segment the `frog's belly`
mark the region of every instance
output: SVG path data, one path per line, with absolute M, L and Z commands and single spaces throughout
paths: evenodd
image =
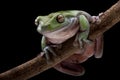
M 79 26 L 75 26 L 73 27 L 65 30 L 61 30 L 50 33 L 45 35 L 51 43 L 55 44 L 59 44 L 62 43 L 68 39 L 72 37 L 78 32 L 79 28 Z

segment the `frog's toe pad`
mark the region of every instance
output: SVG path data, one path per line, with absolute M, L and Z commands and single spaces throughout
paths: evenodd
M 101 18 L 100 20 L 99 16 L 92 16 L 92 20 L 93 18 L 92 23 L 99 24 L 101 22 Z

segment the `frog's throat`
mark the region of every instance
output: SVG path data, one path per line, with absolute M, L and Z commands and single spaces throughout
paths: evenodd
M 78 19 L 76 18 L 71 18 L 71 23 L 68 25 L 58 30 L 52 32 L 44 33 L 43 35 L 48 38 L 49 41 L 55 44 L 59 44 L 74 36 L 78 31 L 79 29 Z

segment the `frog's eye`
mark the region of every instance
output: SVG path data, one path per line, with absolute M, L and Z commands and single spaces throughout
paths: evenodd
M 65 19 L 63 15 L 58 15 L 56 18 L 57 22 L 62 23 L 66 20 Z

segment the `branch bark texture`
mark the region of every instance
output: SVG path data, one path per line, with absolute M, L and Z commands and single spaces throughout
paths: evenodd
M 104 12 L 102 16 L 100 16 L 101 22 L 100 24 L 96 25 L 95 26 L 94 24 L 90 26 L 92 27 L 90 33 L 90 37 L 88 38 L 93 39 L 94 39 L 98 36 L 102 34 L 106 31 L 110 29 L 112 27 L 117 23 L 120 22 L 120 0 L 110 8 Z
M 58 55 L 57 57 L 53 57 L 53 60 L 51 62 L 47 63 L 45 58 L 40 55 L 39 55 L 31 60 L 16 67 L 0 74 L 0 80 L 26 80 L 34 76 L 39 74 L 48 69 L 54 66 L 58 63 L 59 63 L 72 55 L 73 55 L 73 54 L 77 49 L 78 51 L 78 48 L 74 48 L 74 46 L 70 43 L 73 43 L 74 37 L 72 38 L 67 41 L 63 43 L 63 45 L 62 49 L 58 50 L 55 49 L 55 50 Z M 117 23 L 120 22 L 120 0 L 119 1 L 106 11 L 104 12 L 102 16 L 100 16 L 101 22 L 98 24 L 91 24 L 91 28 L 89 37 L 90 39 L 94 39 L 98 36 L 103 34 L 106 31 L 112 27 Z

